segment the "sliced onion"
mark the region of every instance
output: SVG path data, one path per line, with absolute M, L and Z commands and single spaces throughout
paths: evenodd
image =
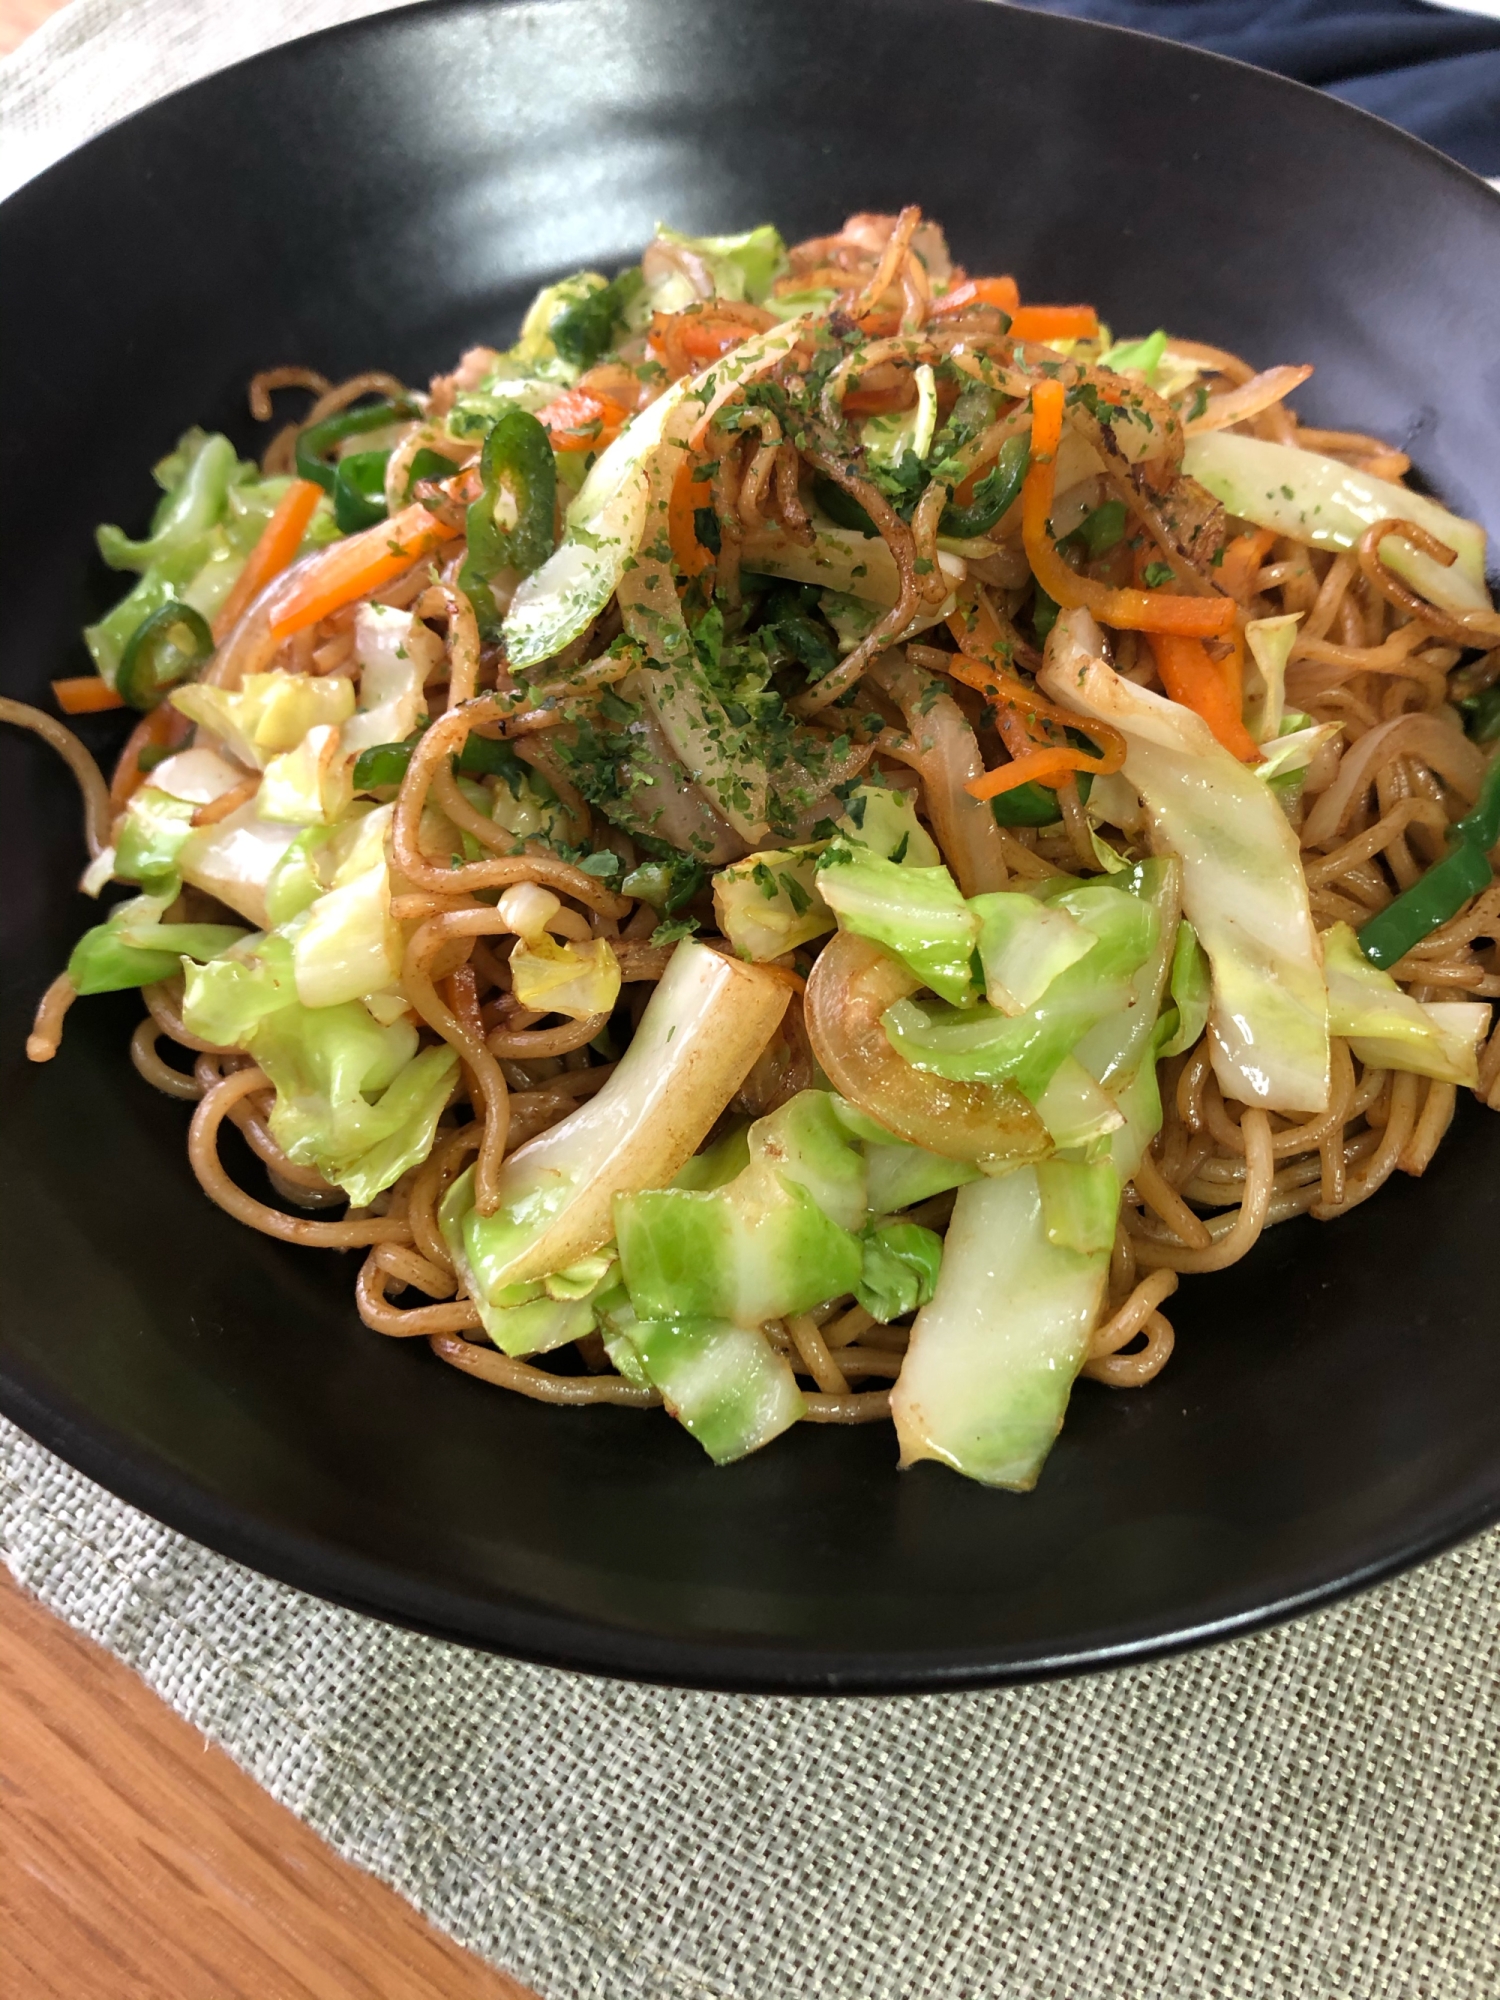
M 920 983 L 901 963 L 868 940 L 841 931 L 824 948 L 808 980 L 804 1004 L 807 1032 L 818 1061 L 839 1092 L 899 1139 L 949 1158 L 975 1162 L 989 1172 L 1047 1155 L 1053 1146 L 1038 1114 L 1013 1084 L 958 1083 L 914 1068 L 893 1047 L 881 1022 L 889 1006 L 918 990 Z

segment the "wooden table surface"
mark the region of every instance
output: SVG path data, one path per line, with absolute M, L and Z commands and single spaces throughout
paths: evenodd
M 0 1569 L 0 1993 L 8 2000 L 532 2000 L 532 1995 L 442 1937 L 394 1892 L 342 1860 L 145 1687 L 133 1672 L 43 1610 Z M 0 0 L 0 55 L 14 50 L 63 0 Z

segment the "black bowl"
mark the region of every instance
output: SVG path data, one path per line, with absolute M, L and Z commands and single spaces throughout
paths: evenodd
M 29 1431 L 129 1501 L 252 1566 L 362 1610 L 468 1642 L 589 1670 L 727 1687 L 797 1690 L 939 1689 L 1118 1663 L 1264 1624 L 1391 1573 L 1500 1518 L 1500 1346 L 1492 1248 L 1500 1232 L 1500 1124 L 1467 1106 L 1433 1167 L 1330 1228 L 1292 1223 L 1225 1277 L 1190 1282 L 1174 1306 L 1179 1352 L 1157 1386 L 1129 1395 L 1084 1383 L 1035 1494 L 989 1493 L 928 1463 L 898 1477 L 890 1431 L 800 1428 L 748 1463 L 720 1472 L 663 1416 L 547 1410 L 458 1377 L 416 1343 L 382 1342 L 355 1318 L 352 1260 L 284 1248 L 240 1228 L 202 1199 L 185 1161 L 183 1110 L 142 1085 L 125 1060 L 132 996 L 79 1005 L 58 1061 L 33 1069 L 20 1056 L 30 1008 L 91 913 L 72 888 L 84 856 L 73 787 L 40 745 L 4 735 L 4 1291 L 0 1405 Z M 0 211 L 9 296 L 3 323 L 4 687 L 37 701 L 51 676 L 85 670 L 76 628 L 118 589 L 90 553 L 96 520 L 143 521 L 150 463 L 194 420 L 249 441 L 242 386 L 256 367 L 301 360 L 335 375 L 379 365 L 420 381 L 472 341 L 507 338 L 536 284 L 579 265 L 629 262 L 661 216 L 690 229 L 733 229 L 773 217 L 792 238 L 913 199 L 942 220 L 970 268 L 1015 270 L 1030 297 L 1092 299 L 1121 331 L 1165 325 L 1258 359 L 1316 361 L 1306 414 L 1394 438 L 1453 505 L 1500 526 L 1500 203 L 1480 182 L 1362 113 L 1247 68 L 1137 36 L 964 0 L 569 0 L 515 7 L 468 2 L 396 13 L 271 53 L 152 107 L 48 172 Z M 108 717 L 86 732 L 111 749 L 122 729 Z

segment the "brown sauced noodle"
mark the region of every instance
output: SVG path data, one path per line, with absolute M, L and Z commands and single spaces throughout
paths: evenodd
M 363 1252 L 355 1294 L 365 1324 L 388 1337 L 422 1337 L 447 1364 L 515 1393 L 559 1405 L 653 1406 L 661 1397 L 609 1370 L 597 1340 L 539 1364 L 509 1358 L 489 1344 L 436 1221 L 443 1193 L 473 1159 L 479 1211 L 493 1209 L 505 1159 L 586 1101 L 614 1071 L 602 1035 L 628 1035 L 674 947 L 651 942 L 658 915 L 534 836 L 519 840 L 467 796 L 451 761 L 472 735 L 502 743 L 551 788 L 560 843 L 575 854 L 612 839 L 629 866 L 639 851 L 574 784 L 569 751 L 640 657 L 620 650 L 615 607 L 526 688 L 512 680 L 501 648 L 483 642 L 451 542 L 368 593 L 370 601 L 413 610 L 443 654 L 427 685 L 431 723 L 412 752 L 394 804 L 392 917 L 405 936 L 400 990 L 426 1042 L 454 1048 L 461 1065 L 431 1153 L 364 1212 L 320 1217 L 343 1193 L 284 1153 L 270 1131 L 271 1084 L 248 1057 L 204 1043 L 182 1024 L 180 981 L 148 988 L 130 1059 L 147 1083 L 193 1106 L 188 1155 L 207 1196 L 247 1226 L 303 1246 Z M 1041 656 L 1016 630 L 1032 595 L 1016 510 L 946 570 L 940 541 L 946 490 L 935 479 L 906 519 L 869 474 L 849 406 L 903 408 L 921 366 L 995 390 L 1001 413 L 959 448 L 952 480 L 976 477 L 1025 426 L 1030 386 L 1044 372 L 1105 394 L 1112 377 L 1006 334 L 1003 315 L 981 302 L 954 313 L 934 309 L 934 289 L 958 282 L 938 234 L 911 208 L 896 217 L 854 217 L 840 234 L 796 247 L 784 291 L 827 285 L 851 351 L 815 385 L 806 421 L 794 431 L 773 394 L 724 406 L 706 426 L 698 469 L 715 521 L 719 602 L 740 606 L 747 539 L 769 533 L 806 548 L 815 478 L 865 511 L 886 548 L 898 597 L 831 670 L 787 701 L 810 734 L 844 728 L 842 768 L 914 786 L 920 815 L 965 894 L 1094 869 L 1090 828 L 1073 778 L 1060 782 L 1055 827 L 1000 826 L 962 787 L 1003 758 L 992 711 L 968 685 L 931 679 L 951 655 L 941 610 L 952 592 L 998 634 L 1013 674 L 1034 673 Z M 1287 676 L 1287 701 L 1342 730 L 1310 769 L 1296 818 L 1314 922 L 1363 924 L 1446 853 L 1446 830 L 1472 803 L 1484 762 L 1449 705 L 1500 681 L 1500 620 L 1441 612 L 1381 560 L 1388 537 L 1441 561 L 1452 557 L 1420 524 L 1392 516 L 1344 555 L 1272 538 L 1235 592 L 1240 620 L 1301 613 Z M 1265 1229 L 1301 1213 L 1331 1221 L 1371 1197 L 1396 1173 L 1422 1174 L 1456 1113 L 1456 1087 L 1370 1066 L 1336 1038 L 1328 1108 L 1301 1120 L 1224 1101 L 1203 1040 L 1161 1066 L 1162 1125 L 1125 1194 L 1103 1312 L 1082 1372 L 1109 1387 L 1140 1387 L 1168 1362 L 1175 1335 L 1161 1308 L 1185 1276 L 1222 1270 L 1247 1254 Z M 881 1327 L 848 1295 L 764 1329 L 800 1380 L 810 1421 L 851 1424 L 887 1418 L 910 1327 Z M 250 386 L 254 416 L 270 421 L 274 393 L 297 390 L 314 401 L 265 451 L 266 474 L 290 472 L 299 434 L 371 394 L 401 399 L 387 490 L 402 496 L 416 451 L 430 445 L 462 468 L 478 449 L 442 428 L 455 395 L 471 385 L 469 357 L 428 404 L 379 371 L 334 384 L 308 368 L 267 369 Z M 511 926 L 495 902 L 519 883 L 552 892 L 555 937 L 610 940 L 624 985 L 616 1017 L 556 1018 L 522 1007 L 511 989 Z M 1500 882 L 1411 949 L 1394 976 L 1416 998 L 1500 999 Z M 356 605 L 346 603 L 280 645 L 253 608 L 220 649 L 241 670 L 347 671 Z M 1399 482 L 1406 455 L 1366 434 L 1307 429 L 1279 402 L 1233 427 Z M 113 798 L 85 745 L 47 715 L 6 700 L 0 718 L 37 732 L 68 762 L 83 790 L 91 855 L 108 847 L 118 805 L 139 777 L 124 767 Z M 1214 573 L 1169 537 L 1166 481 L 1115 484 L 1186 593 L 1218 593 Z M 1252 384 L 1235 409 L 1260 403 L 1253 366 L 1226 351 L 1177 340 L 1173 351 L 1198 363 L 1209 403 Z M 74 988 L 65 973 L 46 990 L 28 1049 L 37 1061 L 57 1051 Z M 264 1167 L 280 1206 L 237 1186 L 219 1150 L 226 1119 Z M 740 1108 L 762 1113 L 813 1076 L 797 1001 L 782 1084 Z M 660 339 L 669 375 L 703 366 L 690 316 L 677 314 Z M 1134 632 L 1117 632 L 1117 667 L 1130 681 L 1162 692 L 1151 650 Z M 1478 1097 L 1500 1111 L 1500 1028 L 1480 1050 Z M 1170 457 L 1181 458 L 1184 414 L 1143 388 Z M 709 317 L 738 338 L 771 321 L 769 312 L 721 305 Z M 467 860 L 423 844 L 433 814 L 470 842 Z M 253 780 L 201 810 L 204 825 L 254 794 Z M 799 988 L 827 940 L 817 939 L 787 965 Z M 1090 571 L 1114 589 L 1132 579 L 1102 558 Z M 794 348 L 778 367 L 783 388 L 809 360 Z M 952 1195 L 913 1212 L 942 1227 Z M 633 382 L 635 369 L 610 362 L 597 379 Z M 713 919 L 703 896 L 693 912 L 711 943 Z M 695 824 L 724 824 L 695 794 Z

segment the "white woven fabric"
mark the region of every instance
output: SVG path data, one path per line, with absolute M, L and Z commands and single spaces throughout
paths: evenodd
M 0 1547 L 21 1583 L 120 1657 L 341 1852 L 391 1883 L 457 1939 L 529 1982 L 545 2000 L 1220 2000 L 1493 2000 L 1500 1987 L 1500 1804 L 1495 1775 L 1500 1533 L 1302 1625 L 1150 1669 L 995 1694 L 857 1702 L 732 1698 L 614 1685 L 477 1656 L 318 1603 L 215 1557 L 99 1491 L 12 1427 L 0 1422 Z M 77 0 L 0 68 L 0 190 L 15 186 L 119 116 L 256 48 L 380 8 L 375 0 Z

